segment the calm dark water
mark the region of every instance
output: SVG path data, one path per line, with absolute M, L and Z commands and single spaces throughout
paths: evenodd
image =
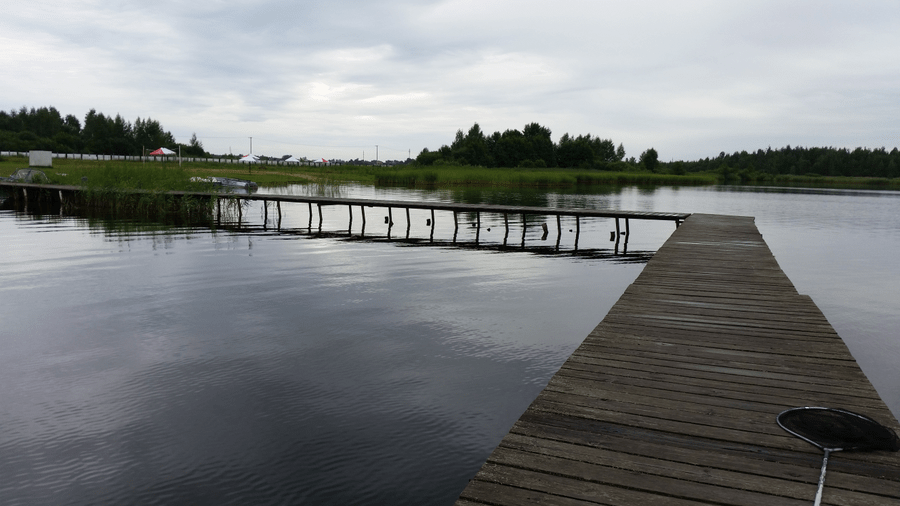
M 312 237 L 298 230 L 309 225 L 306 206 L 283 207 L 283 233 L 262 230 L 262 208 L 244 209 L 245 230 L 182 228 L 163 230 L 102 226 L 78 218 L 0 211 L 0 481 L 0 497 L 8 504 L 451 504 L 505 432 L 642 269 L 642 252 L 656 250 L 674 229 L 673 224 L 633 222 L 628 256 L 614 255 L 610 221 L 582 222 L 581 255 L 572 255 L 574 223 L 565 222 L 560 254 L 551 254 L 556 238 L 554 221 L 549 238 L 541 242 L 541 217 L 528 217 L 525 251 L 499 250 L 505 235 L 502 217 L 483 216 L 479 247 L 425 246 L 386 240 L 385 210 L 367 209 L 367 241 Z M 407 200 L 422 199 L 751 215 L 799 292 L 810 294 L 845 340 L 895 414 L 900 413 L 898 318 L 900 203 L 897 193 L 764 190 L 749 188 L 610 188 L 589 194 L 468 190 L 462 192 L 298 187 L 276 190 Z M 325 208 L 322 228 L 337 235 L 347 233 L 347 208 Z M 411 238 L 428 243 L 427 214 L 411 214 Z M 453 236 L 452 216 L 437 215 L 435 237 L 440 244 Z M 394 210 L 393 239 L 406 236 L 406 216 Z M 458 240 L 474 241 L 473 217 L 464 217 Z M 511 219 L 510 246 L 521 241 L 521 218 Z M 361 217 L 355 213 L 353 233 L 359 236 Z

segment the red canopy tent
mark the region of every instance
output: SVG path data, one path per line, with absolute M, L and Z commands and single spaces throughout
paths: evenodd
M 176 153 L 175 152 L 164 147 L 162 147 L 158 149 L 149 153 L 149 155 L 155 156 L 164 155 L 173 155 Z

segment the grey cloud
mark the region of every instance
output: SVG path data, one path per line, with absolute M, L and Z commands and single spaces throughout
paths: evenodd
M 527 0 L 487 2 L 471 0 L 366 2 L 362 1 L 297 2 L 243 1 L 77 3 L 57 1 L 17 6 L 0 23 L 0 32 L 16 38 L 17 53 L 0 56 L 0 63 L 25 70 L 30 86 L 0 75 L 0 86 L 12 92 L 0 98 L 0 108 L 52 105 L 64 112 L 82 115 L 90 108 L 131 118 L 152 116 L 176 134 L 207 136 L 206 147 L 222 153 L 232 141 L 213 138 L 257 136 L 289 143 L 335 146 L 391 142 L 417 151 L 450 142 L 454 131 L 478 122 L 488 131 L 518 128 L 532 120 L 549 126 L 556 134 L 589 132 L 623 142 L 631 155 L 654 145 L 664 159 L 714 156 L 720 151 L 785 145 L 859 145 L 890 138 L 900 101 L 895 92 L 900 81 L 900 65 L 892 53 L 900 43 L 895 27 L 900 11 L 894 2 L 753 2 L 737 4 L 707 1 L 622 3 L 572 0 L 555 4 Z M 32 63 L 43 55 L 54 66 Z

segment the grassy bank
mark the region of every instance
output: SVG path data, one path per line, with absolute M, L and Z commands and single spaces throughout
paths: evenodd
M 212 162 L 189 162 L 179 166 L 176 160 L 161 162 L 101 161 L 54 159 L 52 168 L 44 169 L 52 183 L 102 188 L 139 189 L 154 191 L 178 190 L 193 191 L 207 191 L 208 187 L 189 181 L 192 176 L 215 176 L 248 179 L 264 186 L 316 183 L 356 183 L 380 186 L 427 187 L 491 186 L 514 188 L 572 188 L 595 185 L 692 185 L 731 184 L 802 186 L 833 188 L 878 188 L 900 190 L 900 179 L 837 177 L 806 175 L 783 175 L 773 176 L 760 173 L 744 174 L 739 172 L 719 173 L 693 173 L 682 175 L 649 172 L 639 170 L 620 172 L 580 169 L 490 168 L 452 165 L 420 167 L 411 166 L 391 167 L 341 165 L 315 166 L 235 165 Z M 10 175 L 18 168 L 28 167 L 28 160 L 24 157 L 0 159 L 0 176 Z
M 350 182 L 386 186 L 429 187 L 478 186 L 525 187 L 573 187 L 581 185 L 648 184 L 666 185 L 703 185 L 716 183 L 716 176 L 709 174 L 683 176 L 645 172 L 610 172 L 591 170 L 569 169 L 495 168 L 471 167 L 467 166 L 387 167 L 342 165 L 338 166 L 302 167 L 298 169 L 311 179 Z
M 715 177 L 706 175 L 681 176 L 646 172 L 614 172 L 562 169 L 529 169 L 517 168 L 511 169 L 464 167 L 452 167 L 432 167 L 416 169 L 383 169 L 373 175 L 375 184 L 386 185 L 425 186 L 461 186 L 465 185 L 482 186 L 527 187 L 570 187 L 588 185 L 642 184 L 657 185 L 702 185 L 715 183 Z
M 900 190 L 900 178 L 853 177 L 836 177 L 812 175 L 778 175 L 773 178 L 772 182 L 775 184 L 795 186 L 802 186 L 821 187 L 841 189 L 850 189 L 854 188 Z
M 175 160 L 161 162 L 105 161 L 64 159 L 53 159 L 53 168 L 41 168 L 47 175 L 51 183 L 67 185 L 131 189 L 201 191 L 203 186 L 189 181 L 191 177 L 217 176 L 252 180 L 261 185 L 272 185 L 310 182 L 300 170 L 296 167 L 273 166 L 261 170 L 259 165 L 235 165 L 212 162 L 199 162 L 185 163 L 180 166 Z M 0 176 L 7 176 L 13 173 L 16 169 L 28 167 L 28 157 L 5 157 L 0 163 Z

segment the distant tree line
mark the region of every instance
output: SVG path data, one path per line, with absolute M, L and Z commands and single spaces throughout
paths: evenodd
M 568 167 L 613 169 L 624 160 L 625 150 L 621 143 L 616 147 L 612 140 L 588 135 L 571 136 L 566 132 L 557 143 L 552 142 L 550 129 L 537 123 L 529 123 L 521 131 L 513 129 L 486 135 L 476 122 L 466 133 L 459 129 L 451 145 L 444 145 L 436 151 L 430 151 L 426 148 L 415 158 L 419 165 L 451 164 L 491 167 Z
M 758 180 L 779 175 L 820 176 L 840 176 L 893 178 L 900 177 L 900 152 L 896 147 L 889 151 L 884 148 L 871 149 L 858 147 L 852 150 L 844 148 L 824 147 L 807 148 L 786 146 L 780 149 L 760 149 L 755 152 L 740 151 L 732 154 L 720 153 L 717 157 L 688 162 L 671 162 L 665 165 L 673 172 L 694 172 L 707 171 L 720 173 L 725 180 Z
M 466 133 L 458 129 L 452 143 L 432 152 L 426 148 L 415 158 L 418 165 L 467 165 L 489 167 L 542 167 L 579 168 L 624 171 L 642 170 L 682 175 L 691 172 L 717 173 L 723 181 L 759 181 L 770 180 L 779 175 L 818 176 L 838 176 L 895 178 L 900 177 L 900 152 L 896 147 L 889 151 L 885 149 L 820 147 L 808 148 L 787 146 L 780 149 L 760 149 L 754 152 L 743 151 L 691 161 L 661 162 L 655 148 L 646 149 L 638 158 L 625 159 L 625 150 L 621 143 L 616 147 L 612 140 L 588 135 L 571 136 L 566 132 L 557 143 L 552 142 L 550 129 L 537 123 L 530 123 L 522 130 L 508 130 L 485 135 L 476 122 Z
M 0 151 L 15 151 L 46 150 L 58 153 L 81 153 L 115 155 L 141 155 L 143 148 L 154 150 L 164 146 L 177 152 L 180 145 L 182 154 L 186 156 L 207 156 L 202 144 L 194 134 L 188 144 L 176 143 L 173 135 L 162 127 L 158 121 L 149 118 L 143 119 L 139 117 L 132 123 L 125 120 L 119 115 L 107 116 L 92 109 L 85 116 L 83 126 L 78 118 L 70 114 L 63 117 L 55 107 L 30 108 L 23 107 L 17 111 L 0 111 Z

